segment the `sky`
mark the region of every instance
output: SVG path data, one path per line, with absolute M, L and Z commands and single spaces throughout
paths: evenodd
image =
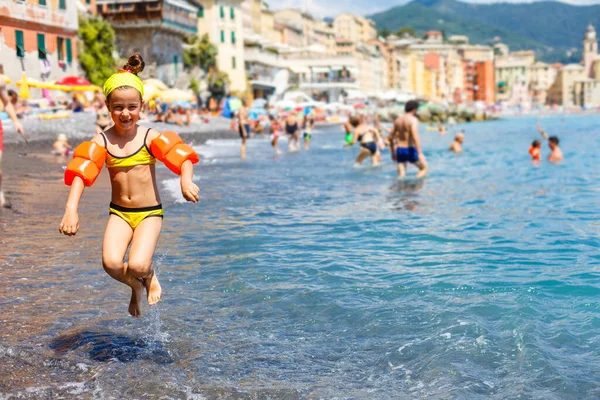
M 334 16 L 343 12 L 348 12 L 363 15 L 367 15 L 386 10 L 395 6 L 404 5 L 411 0 L 372 0 L 362 1 L 340 0 L 266 0 L 271 9 L 294 8 L 299 8 L 299 5 L 316 17 Z M 600 0 L 561 0 L 562 2 L 577 5 L 600 4 Z M 523 2 L 530 2 L 532 1 L 512 0 L 464 0 L 473 3 Z

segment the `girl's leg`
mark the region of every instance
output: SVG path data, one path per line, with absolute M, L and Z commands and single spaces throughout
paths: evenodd
M 131 300 L 129 306 L 129 312 L 132 316 L 137 317 L 141 316 L 141 302 L 143 298 L 144 285 L 142 281 L 131 277 L 128 273 L 128 264 L 124 262 L 125 254 L 133 236 L 133 231 L 129 224 L 116 215 L 110 215 L 107 225 L 103 241 L 102 250 L 102 261 L 105 271 L 113 278 L 131 287 L 132 291 Z
M 162 225 L 162 218 L 158 217 L 148 217 L 139 224 L 134 231 L 128 260 L 129 262 L 128 273 L 134 278 L 142 280 L 147 292 L 147 300 L 149 305 L 155 304 L 160 300 L 162 293 L 161 287 L 152 267 L 152 259 L 159 237 L 160 232 Z

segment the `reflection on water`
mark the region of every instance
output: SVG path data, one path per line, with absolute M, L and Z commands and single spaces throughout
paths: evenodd
M 393 182 L 390 187 L 390 193 L 388 196 L 388 201 L 390 202 L 392 210 L 400 210 L 417 211 L 420 204 L 419 199 L 419 192 L 425 184 L 426 178 L 424 179 L 399 179 Z
M 109 198 L 106 174 L 84 193 L 80 211 L 81 232 L 74 238 L 60 237 L 56 231 L 67 195 L 58 170 L 48 176 L 27 171 L 21 181 L 8 180 L 18 212 L 1 213 L 0 256 L 0 394 L 26 398 L 229 398 L 250 399 L 545 398 L 562 399 L 599 398 L 600 364 L 596 344 L 600 339 L 599 307 L 600 275 L 599 203 L 596 183 L 600 181 L 598 146 L 600 142 L 600 117 L 568 117 L 570 132 L 560 133 L 568 163 L 533 167 L 526 150 L 536 136 L 534 119 L 519 119 L 469 125 L 462 156 L 452 157 L 447 150 L 452 135 L 423 132 L 422 143 L 432 171 L 425 180 L 412 179 L 417 170 L 409 168 L 410 178 L 400 181 L 386 151 L 382 168 L 352 168 L 357 148 L 343 148 L 343 135 L 336 127 L 328 134 L 314 134 L 310 152 L 284 153 L 274 160 L 268 139 L 251 139 L 246 162 L 239 162 L 239 141 L 215 141 L 199 149 L 205 156 L 196 177 L 201 189 L 201 202 L 195 206 L 180 202 L 180 181 L 160 166 L 157 171 L 166 216 L 155 259 L 164 292 L 162 301 L 138 319 L 128 317 L 129 290 L 106 275 L 99 260 Z M 543 126 L 555 127 L 559 120 L 548 119 Z

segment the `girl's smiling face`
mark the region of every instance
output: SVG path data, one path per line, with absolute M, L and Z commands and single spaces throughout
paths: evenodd
M 111 115 L 112 120 L 115 124 L 115 129 L 119 131 L 127 131 L 133 129 L 139 119 L 141 110 L 144 103 L 138 91 L 131 87 L 122 87 L 124 88 L 119 88 L 110 93 L 109 98 L 106 103 Z

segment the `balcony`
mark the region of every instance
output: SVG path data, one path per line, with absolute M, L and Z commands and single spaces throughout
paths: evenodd
M 147 27 L 157 28 L 160 27 L 171 30 L 184 36 L 197 33 L 197 19 L 191 9 L 183 9 L 173 6 L 167 2 L 158 1 L 144 1 L 136 3 L 118 3 L 116 2 L 105 4 L 98 10 L 100 14 L 116 28 L 124 28 Z
M 52 8 L 53 2 L 48 2 L 48 5 L 44 6 L 24 2 L 8 1 L 2 2 L 3 17 L 19 21 L 21 23 L 29 23 L 63 29 L 69 31 L 78 31 L 78 24 L 77 11 L 72 2 L 67 2 L 67 9 Z

